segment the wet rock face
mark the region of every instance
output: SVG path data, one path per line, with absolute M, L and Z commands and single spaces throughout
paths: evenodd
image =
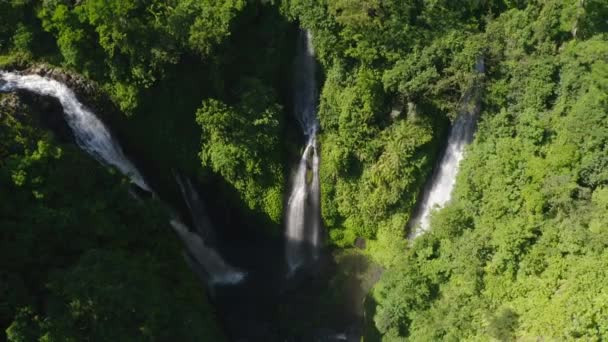
M 29 92 L 23 91 L 18 93 L 26 104 L 30 104 L 35 109 L 34 114 L 38 116 L 38 119 L 43 126 L 51 130 L 54 134 L 57 140 L 61 142 L 73 143 L 75 140 L 73 133 L 66 121 L 63 112 L 63 107 L 57 99 L 49 96 L 41 96 Z
M 4 94 L 0 97 L 0 119 L 2 115 L 9 115 L 21 122 L 26 122 L 50 130 L 59 142 L 73 143 L 75 140 L 72 131 L 65 120 L 63 113 L 63 108 L 57 99 L 49 96 L 44 96 L 38 95 L 25 91 L 18 91 L 14 93 Z

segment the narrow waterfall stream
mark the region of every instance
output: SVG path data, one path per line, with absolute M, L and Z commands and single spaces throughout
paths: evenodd
M 214 231 L 211 222 L 208 217 L 203 203 L 198 193 L 190 180 L 177 174 L 176 179 L 185 202 L 189 210 L 193 222 L 197 230 L 196 233 L 189 230 L 182 222 L 175 218 L 170 221 L 172 226 L 186 245 L 191 257 L 199 264 L 208 275 L 210 284 L 235 284 L 243 280 L 245 274 L 225 262 L 215 249 L 208 246 L 209 241 L 213 239 Z
M 197 230 L 197 232 L 204 240 L 209 245 L 216 243 L 215 230 L 209 218 L 206 207 L 195 187 L 192 183 L 190 179 L 176 173 L 174 176 L 192 219 L 194 226 Z
M 107 127 L 88 109 L 77 98 L 73 91 L 63 84 L 55 80 L 37 75 L 21 75 L 17 73 L 0 71 L 0 92 L 7 92 L 24 90 L 41 95 L 54 97 L 59 101 L 63 108 L 66 120 L 73 132 L 78 146 L 102 164 L 115 167 L 139 187 L 151 193 L 154 192 L 145 181 L 142 175 L 130 160 L 125 156 L 119 143 L 111 134 Z M 188 180 L 184 181 L 179 180 L 179 184 L 192 216 L 193 221 L 197 227 L 199 234 L 190 231 L 182 222 L 175 218 L 171 219 L 170 223 L 178 235 L 183 241 L 189 253 L 203 268 L 208 275 L 211 284 L 222 283 L 235 283 L 241 281 L 245 275 L 226 263 L 215 250 L 206 246 L 203 239 L 210 234 L 210 224 L 204 212 L 198 212 L 203 208 L 200 198 Z
M 476 121 L 480 110 L 479 93 L 475 84 L 464 97 L 463 102 L 463 109 L 451 127 L 445 150 L 439 162 L 436 167 L 430 180 L 425 189 L 419 206 L 409 223 L 410 233 L 410 239 L 414 239 L 428 230 L 430 223 L 430 216 L 433 210 L 444 207 L 451 198 L 452 191 L 454 187 L 459 168 L 460 163 L 463 158 L 465 147 L 472 141 L 476 126 Z M 484 59 L 478 58 L 475 68 L 475 72 L 481 74 L 485 72 Z
M 180 221 L 176 219 L 172 219 L 170 223 L 184 243 L 189 253 L 202 268 L 209 277 L 209 281 L 211 285 L 220 284 L 234 284 L 239 282 L 244 278 L 245 274 L 239 271 L 226 263 L 218 253 L 213 249 L 205 245 L 205 243 L 199 235 L 191 231 Z
M 7 92 L 19 90 L 26 90 L 41 95 L 55 97 L 63 107 L 66 121 L 74 133 L 78 146 L 103 164 L 115 167 L 135 184 L 148 192 L 153 192 L 146 182 L 143 177 L 133 164 L 125 156 L 120 146 L 103 123 L 77 99 L 73 91 L 63 84 L 55 80 L 37 75 L 20 75 L 16 73 L 0 71 L 0 77 L 5 83 L 0 85 L 0 91 Z
M 295 90 L 294 113 L 300 124 L 307 139 L 307 143 L 292 181 L 292 185 L 286 209 L 286 260 L 291 274 L 310 259 L 317 259 L 322 241 L 321 237 L 319 163 L 316 136 L 319 127 L 316 115 L 317 100 L 316 77 L 316 64 L 310 31 L 301 31 L 298 43 L 295 70 Z

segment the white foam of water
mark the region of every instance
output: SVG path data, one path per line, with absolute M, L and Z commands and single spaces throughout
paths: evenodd
M 189 230 L 182 222 L 177 219 L 173 219 L 169 222 L 184 243 L 191 256 L 199 263 L 208 274 L 210 278 L 211 285 L 216 284 L 235 284 L 240 282 L 245 278 L 246 274 L 227 264 L 222 258 L 214 249 L 207 247 L 201 237 L 197 234 Z
M 318 122 L 316 116 L 317 97 L 316 82 L 316 63 L 314 59 L 314 49 L 311 41 L 312 37 L 309 31 L 302 31 L 300 38 L 300 43 L 296 60 L 296 72 L 295 113 L 304 133 L 309 138 L 293 178 L 286 213 L 286 259 L 291 273 L 304 264 L 309 256 L 314 259 L 318 257 L 322 237 L 321 232 L 320 208 L 319 155 L 317 149 L 316 134 L 318 130 Z
M 37 75 L 22 75 L 10 72 L 0 71 L 0 79 L 5 81 L 0 87 L 0 91 L 7 92 L 20 89 L 43 95 L 54 97 L 59 101 L 63 108 L 66 120 L 73 132 L 77 143 L 81 148 L 103 164 L 114 166 L 122 173 L 128 176 L 132 182 L 147 191 L 152 192 L 135 166 L 127 159 L 118 143 L 113 137 L 105 125 L 88 109 L 78 100 L 72 90 L 63 84 L 55 80 Z
M 445 152 L 441 158 L 437 168 L 433 175 L 429 186 L 425 189 L 419 209 L 410 222 L 410 226 L 413 230 L 410 238 L 415 238 L 428 230 L 430 225 L 430 217 L 433 210 L 439 209 L 445 206 L 450 200 L 458 172 L 460 163 L 464 156 L 465 148 L 472 140 L 475 128 L 476 119 L 479 111 L 479 101 L 476 89 L 472 89 L 465 98 L 464 105 L 467 110 L 463 111 L 455 121 L 450 131 Z M 479 58 L 476 67 L 476 73 L 484 73 L 484 67 L 483 58 Z

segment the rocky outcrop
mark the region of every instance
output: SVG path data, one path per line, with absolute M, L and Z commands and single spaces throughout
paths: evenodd
M 24 74 L 36 74 L 42 76 L 51 78 L 66 84 L 67 85 L 78 94 L 91 95 L 97 91 L 93 82 L 80 75 L 68 72 L 58 68 L 44 64 L 38 64 L 21 71 Z
M 49 96 L 43 96 L 24 91 L 19 91 L 15 93 L 2 94 L 0 97 L 0 120 L 5 115 L 10 116 L 23 124 L 35 126 L 46 130 L 50 130 L 58 141 L 72 143 L 75 141 L 73 133 L 65 120 L 62 107 L 58 100 Z

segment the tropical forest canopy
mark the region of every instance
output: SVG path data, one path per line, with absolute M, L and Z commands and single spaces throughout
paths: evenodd
M 608 275 L 604 270 L 608 257 L 608 5 L 605 0 L 407 0 L 286 0 L 264 1 L 226 0 L 0 0 L 0 68 L 23 70 L 35 66 L 55 67 L 69 75 L 83 75 L 89 87 L 74 81 L 73 86 L 85 88 L 90 107 L 114 128 L 128 150 L 153 172 L 160 192 L 176 198 L 171 171 L 176 168 L 197 179 L 243 220 L 258 223 L 255 234 L 272 237 L 280 236 L 289 175 L 303 142 L 292 112 L 292 65 L 298 26 L 311 32 L 320 70 L 318 117 L 320 125 L 322 216 L 329 248 L 351 248 L 359 237 L 367 241 L 364 254 L 387 270 L 367 298 L 365 341 L 506 340 L 520 339 L 597 340 L 608 339 Z M 183 260 L 179 243 L 168 225 L 166 209 L 154 198 L 132 201 L 127 181 L 81 152 L 65 135 L 48 129 L 48 112 L 60 115 L 59 103 L 25 94 L 0 94 L 0 323 L 9 341 L 58 340 L 222 340 L 223 336 L 211 304 Z M 430 232 L 408 244 L 406 226 L 444 145 L 451 121 L 463 110 L 465 95 L 474 88 L 481 93 L 481 110 L 475 141 L 467 148 L 450 204 L 432 215 Z M 484 74 L 473 69 L 479 58 L 485 61 Z

